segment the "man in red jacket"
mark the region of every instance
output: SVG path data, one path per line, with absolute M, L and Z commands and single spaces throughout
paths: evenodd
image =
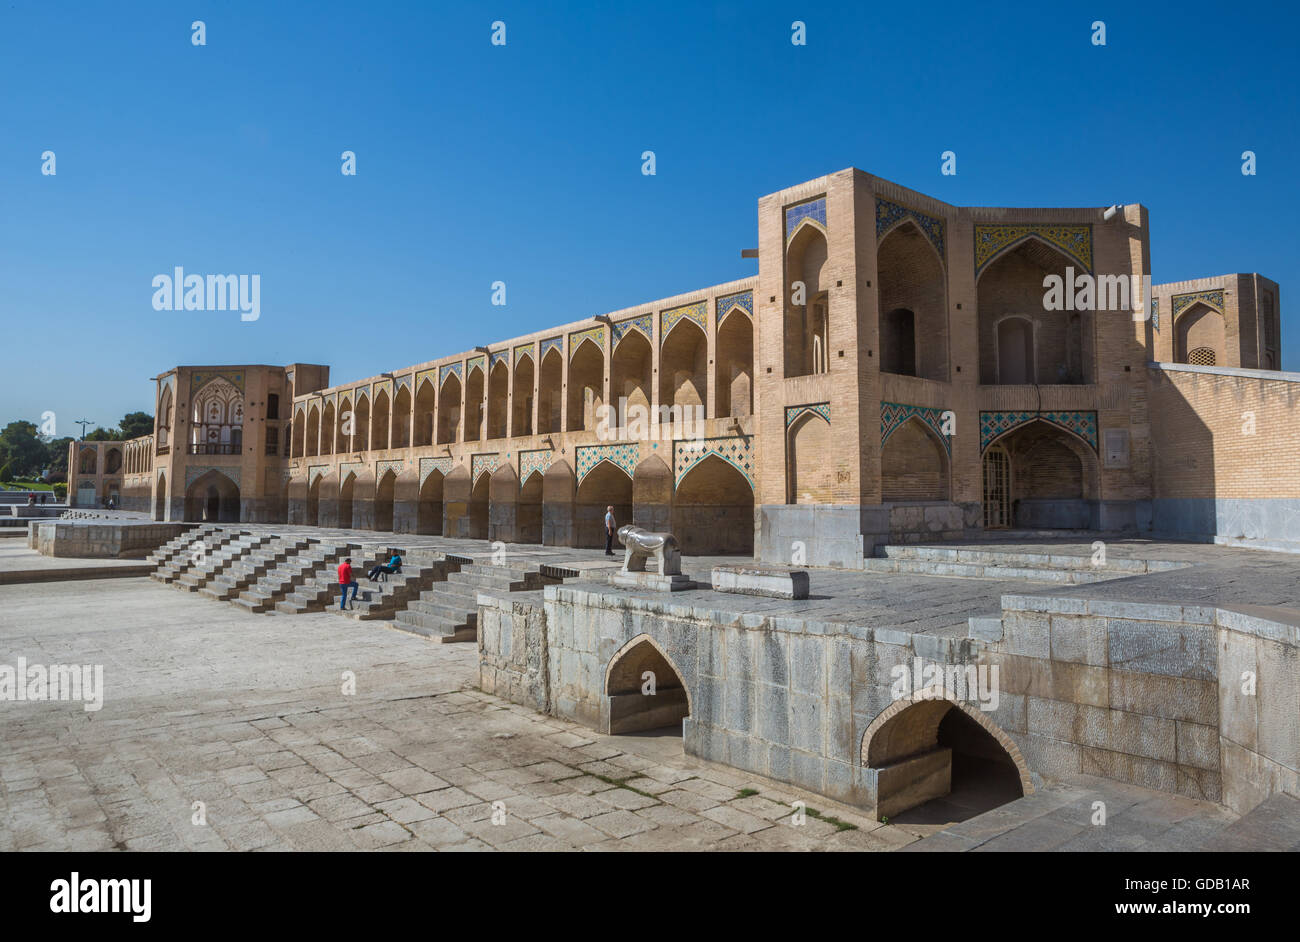
M 354 602 L 359 589 L 358 582 L 354 579 L 351 566 L 351 558 L 347 557 L 338 567 L 338 578 L 341 590 L 340 611 L 345 609 L 348 597 L 348 587 L 352 588 L 352 598 Z

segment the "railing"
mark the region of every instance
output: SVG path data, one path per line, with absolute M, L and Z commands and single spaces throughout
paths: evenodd
M 191 443 L 188 447 L 188 453 L 192 455 L 239 455 L 242 451 L 242 444 L 227 443 L 211 444 L 199 444 Z

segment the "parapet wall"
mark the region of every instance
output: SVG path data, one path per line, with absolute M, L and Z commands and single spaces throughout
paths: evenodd
M 1226 542 L 1242 541 L 1269 544 L 1269 548 L 1300 550 L 1300 434 L 1300 374 L 1171 364 L 1151 364 L 1151 431 L 1154 448 L 1153 530 L 1159 535 Z
M 689 713 L 682 725 L 687 753 L 790 783 L 885 814 L 884 781 L 917 757 L 933 756 L 937 724 L 947 707 L 894 719 L 926 698 L 898 695 L 897 678 L 913 676 L 918 664 L 986 669 L 997 696 L 955 702 L 995 737 L 1017 767 L 1026 793 L 1046 779 L 1093 774 L 1226 805 L 1242 814 L 1276 791 L 1300 796 L 1300 643 L 1295 625 L 1234 609 L 1042 596 L 1003 596 L 1003 617 L 972 619 L 969 637 L 954 637 L 724 610 L 712 607 L 730 602 L 721 593 L 692 593 L 689 601 L 648 599 L 592 586 L 548 586 L 542 603 L 480 598 L 480 679 L 484 690 L 602 731 L 610 730 L 610 665 L 646 639 L 667 659 L 683 683 Z
M 167 541 L 193 528 L 195 524 L 144 523 L 88 522 L 50 521 L 33 523 L 29 527 L 28 546 L 46 556 L 59 557 L 116 558 L 130 559 L 143 558 Z

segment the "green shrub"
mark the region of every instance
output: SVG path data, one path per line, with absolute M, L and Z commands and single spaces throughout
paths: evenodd
M 3 465 L 0 465 L 0 482 L 8 482 L 13 480 L 13 474 L 11 466 L 11 462 L 6 461 Z

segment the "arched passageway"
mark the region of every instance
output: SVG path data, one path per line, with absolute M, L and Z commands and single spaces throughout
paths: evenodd
M 539 471 L 534 471 L 521 487 L 517 504 L 517 542 L 538 544 L 542 543 L 543 521 L 543 474 Z
M 577 488 L 574 515 L 577 547 L 603 548 L 607 545 L 604 518 L 608 507 L 612 505 L 617 527 L 632 522 L 633 500 L 633 483 L 631 477 L 621 468 L 608 461 L 601 461 L 587 474 Z M 616 549 L 620 546 L 616 537 L 613 543 Z
M 734 309 L 726 317 L 718 329 L 716 341 L 716 374 L 715 413 L 717 417 L 734 416 L 739 417 L 752 415 L 753 360 L 753 329 L 750 319 L 738 309 Z
M 645 634 L 626 643 L 612 658 L 606 670 L 603 715 L 605 731 L 611 734 L 623 734 L 648 730 L 662 729 L 676 735 L 682 735 L 682 720 L 690 714 L 690 699 L 681 676 L 661 649 Z
M 977 277 L 980 383 L 986 385 L 1079 384 L 1091 381 L 1094 356 L 1092 341 L 1093 313 L 1084 311 L 1079 317 L 1069 317 L 1064 311 L 1044 309 L 1044 282 L 1049 275 L 1065 280 L 1067 267 L 1077 270 L 1082 266 L 1045 242 L 1033 236 L 994 259 Z
M 353 443 L 352 450 L 356 452 L 364 452 L 370 449 L 370 403 L 368 397 L 359 394 L 356 406 L 354 427 L 352 439 Z
M 678 320 L 662 343 L 659 363 L 660 375 L 660 408 L 672 407 L 681 411 L 679 416 L 674 416 L 674 421 L 693 421 L 695 415 L 703 413 L 688 413 L 683 410 L 703 407 L 707 402 L 707 339 L 703 330 L 693 321 L 684 317 Z
M 789 492 L 786 500 L 791 504 L 816 503 L 834 503 L 833 489 L 834 469 L 824 458 L 832 452 L 831 431 L 828 421 L 815 412 L 805 412 L 787 430 L 787 476 Z
M 376 487 L 376 495 L 374 501 L 374 530 L 392 533 L 394 525 L 394 493 L 397 479 L 394 471 L 388 470 Z
M 491 370 L 488 388 L 487 439 L 505 438 L 507 434 L 507 421 L 509 401 L 509 368 L 505 360 L 499 360 Z
M 918 419 L 911 418 L 893 431 L 882 447 L 881 460 L 882 502 L 927 501 L 944 501 L 949 499 L 949 480 L 947 451 L 934 433 Z
M 479 442 L 483 436 L 484 374 L 482 368 L 476 365 L 469 370 L 465 387 L 464 412 L 464 426 L 463 441 L 468 442 Z
M 617 418 L 625 420 L 636 409 L 641 414 L 648 416 L 651 403 L 651 389 L 653 352 L 649 341 L 639 330 L 629 329 L 617 343 L 612 356 L 610 393 L 612 400 L 610 404 L 613 409 L 622 409 Z M 610 421 L 611 428 L 618 423 Z
M 880 322 L 880 371 L 943 381 L 948 380 L 947 310 L 945 277 L 942 262 L 934 246 L 913 220 L 908 219 L 889 232 L 879 244 L 877 261 Z
M 167 517 L 167 479 L 165 473 L 160 473 L 157 479 L 154 505 L 153 520 L 158 521 L 164 521 Z
M 784 344 L 785 376 L 790 377 L 827 372 L 829 363 L 828 346 L 831 339 L 828 288 L 828 246 L 824 232 L 810 221 L 804 221 L 790 239 L 786 254 L 786 290 L 784 302 Z
M 321 436 L 320 455 L 330 455 L 334 453 L 334 443 L 336 432 L 335 409 L 333 402 L 327 404 L 322 415 L 321 428 Z M 346 443 L 340 443 L 339 448 L 346 449 Z
M 392 429 L 390 447 L 395 448 L 404 448 L 409 446 L 412 399 L 409 386 L 403 385 L 397 390 L 394 400 L 393 416 L 391 425 Z
M 238 522 L 240 518 L 240 489 L 230 478 L 218 471 L 212 470 L 200 476 L 187 487 L 185 495 L 185 521 L 190 522 Z
M 439 395 L 437 427 L 437 444 L 453 443 L 457 441 L 461 418 L 462 386 L 456 374 L 450 374 L 442 385 Z
M 754 523 L 754 496 L 752 487 L 743 474 L 731 464 L 714 455 L 709 455 L 690 468 L 676 488 L 672 504 L 673 532 L 677 539 L 681 552 L 686 555 L 713 555 L 728 554 L 753 555 Z
M 517 362 L 514 378 L 512 432 L 514 436 L 532 435 L 532 419 L 534 396 L 534 376 L 533 359 L 531 355 L 523 355 Z
M 321 483 L 324 475 L 318 475 L 308 488 L 305 517 L 304 524 L 312 526 L 319 526 L 319 510 Z
M 424 534 L 441 535 L 443 531 L 443 487 L 444 477 L 442 473 L 436 470 L 429 473 L 421 487 L 417 517 L 417 533 Z
M 420 387 L 415 399 L 414 436 L 413 444 L 417 447 L 432 445 L 434 440 L 436 412 L 436 394 L 433 382 L 426 378 L 421 382 Z
M 547 434 L 561 431 L 562 386 L 563 360 L 559 347 L 550 347 L 542 357 L 539 382 L 538 397 L 537 434 Z
M 567 380 L 568 394 L 567 422 L 569 431 L 593 430 L 596 426 L 596 415 L 604 400 L 604 353 L 593 340 L 584 340 L 572 354 Z
M 1092 448 L 1063 428 L 1047 421 L 1035 420 L 1014 429 L 996 440 L 986 449 L 983 462 L 986 527 L 1010 526 L 1029 529 L 1088 529 L 1093 527 L 1098 494 L 1098 463 Z
M 980 711 L 978 704 L 957 703 L 941 697 L 936 686 L 933 699 L 901 699 L 885 709 L 869 727 L 863 737 L 862 758 L 868 772 L 867 781 L 874 785 L 877 818 L 889 818 L 891 822 L 948 823 L 965 820 L 1032 792 L 1028 768 L 1015 744 Z M 966 682 L 974 682 L 975 665 L 964 666 Z
M 468 510 L 469 524 L 469 538 L 487 540 L 489 535 L 490 488 L 491 476 L 488 472 L 482 472 L 475 483 L 471 493 Z
M 354 498 L 356 475 L 350 472 L 340 487 L 338 506 L 338 527 L 346 529 L 353 528 L 354 510 Z
M 381 389 L 375 396 L 374 406 L 371 417 L 371 437 L 369 446 L 371 450 L 386 450 L 389 446 L 390 424 L 391 411 L 389 394 L 386 389 Z

